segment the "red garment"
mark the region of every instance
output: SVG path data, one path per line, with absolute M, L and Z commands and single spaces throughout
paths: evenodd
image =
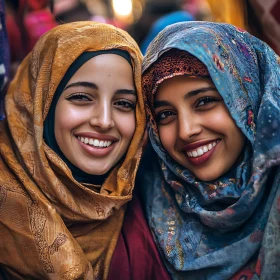
M 8 33 L 9 41 L 11 52 L 11 61 L 21 61 L 33 48 L 39 38 L 46 32 L 57 25 L 54 16 L 50 10 L 49 7 L 52 1 L 48 0 L 19 0 L 19 4 L 17 9 L 13 12 L 7 13 L 6 20 L 6 24 Z
M 162 261 L 153 239 L 147 223 L 138 197 L 134 196 L 133 200 L 128 205 L 122 229 L 111 263 L 109 275 L 109 280 L 158 280 L 167 280 L 171 279 Z
M 25 1 L 30 10 L 35 11 L 41 10 L 47 8 L 50 4 L 51 1 L 49 0 L 27 0 Z
M 10 49 L 10 54 L 11 62 L 19 61 L 23 59 L 25 55 L 23 48 L 21 37 L 21 32 L 17 24 L 13 15 L 7 12 L 6 17 L 6 24 L 8 36 L 9 43 Z
M 28 12 L 24 17 L 24 26 L 28 37 L 28 41 L 26 42 L 27 46 L 27 52 L 30 52 L 33 48 L 37 41 L 40 37 L 42 35 L 49 30 L 57 25 L 57 24 L 52 13 L 46 7 L 45 9 Z

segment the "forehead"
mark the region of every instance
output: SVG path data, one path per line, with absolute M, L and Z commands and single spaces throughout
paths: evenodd
M 69 81 L 68 84 L 74 82 L 82 80 L 91 80 L 93 81 L 102 78 L 107 77 L 108 81 L 113 78 L 116 83 L 121 82 L 133 82 L 133 74 L 132 67 L 126 59 L 121 56 L 114 54 L 101 54 L 90 59 L 81 66 L 74 74 Z
M 98 70 L 107 68 L 108 66 L 114 69 L 118 68 L 119 69 L 130 69 L 132 72 L 132 67 L 126 59 L 119 55 L 113 54 L 102 54 L 94 57 L 90 59 L 86 62 L 79 68 L 75 74 L 81 70 L 87 70 L 89 69 L 94 70 Z

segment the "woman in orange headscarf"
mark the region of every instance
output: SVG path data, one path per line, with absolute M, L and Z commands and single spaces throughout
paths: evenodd
M 145 124 L 145 118 L 140 79 L 141 54 L 137 45 L 127 33 L 110 25 L 91 22 L 78 22 L 59 26 L 46 33 L 38 42 L 33 50 L 21 64 L 15 77 L 11 84 L 5 100 L 6 118 L 0 125 L 0 262 L 3 274 L 8 279 L 107 279 L 111 260 L 120 233 L 125 211 L 125 204 L 131 199 L 135 176 L 141 155 L 141 146 Z

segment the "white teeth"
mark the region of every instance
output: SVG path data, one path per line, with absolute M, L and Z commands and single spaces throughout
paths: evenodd
M 98 139 L 94 139 L 85 137 L 82 137 L 78 136 L 78 139 L 82 142 L 89 145 L 96 147 L 101 147 L 99 148 L 105 147 L 109 147 L 112 143 L 112 141 L 105 141 L 103 140 L 99 141 Z
M 197 157 L 198 155 L 199 154 L 195 151 L 193 151 L 192 154 L 193 157 Z
M 92 144 L 93 146 L 98 147 L 99 147 L 99 140 L 95 139 Z
M 198 157 L 202 155 L 210 150 L 214 147 L 215 147 L 218 142 L 219 141 L 216 141 L 207 145 L 203 146 L 200 147 L 195 150 L 188 152 L 187 153 L 188 156 L 191 157 Z
M 204 153 L 203 150 L 204 149 L 199 148 L 197 151 L 197 155 L 200 156 Z

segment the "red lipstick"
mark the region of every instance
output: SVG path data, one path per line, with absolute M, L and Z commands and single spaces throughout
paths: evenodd
M 194 150 L 199 147 L 204 146 L 211 143 L 216 142 L 221 140 L 219 139 L 212 139 L 208 140 L 203 140 L 190 143 L 187 144 L 183 146 L 180 150 L 184 152 L 186 151 L 186 152 Z
M 184 146 L 185 148 L 184 152 L 192 151 L 196 148 L 207 145 L 207 144 L 215 142 L 217 144 L 211 148 L 213 149 L 206 151 L 208 152 L 203 153 L 203 155 L 195 157 L 189 157 L 187 154 L 187 159 L 194 165 L 199 165 L 204 163 L 209 160 L 216 149 L 220 142 L 220 138 L 219 140 L 203 141 L 198 142 L 194 143 Z
M 196 157 L 189 157 L 188 155 L 188 160 L 194 165 L 199 165 L 204 163 L 209 160 L 212 155 L 214 152 L 218 144 L 217 145 L 207 152 L 200 156 Z

